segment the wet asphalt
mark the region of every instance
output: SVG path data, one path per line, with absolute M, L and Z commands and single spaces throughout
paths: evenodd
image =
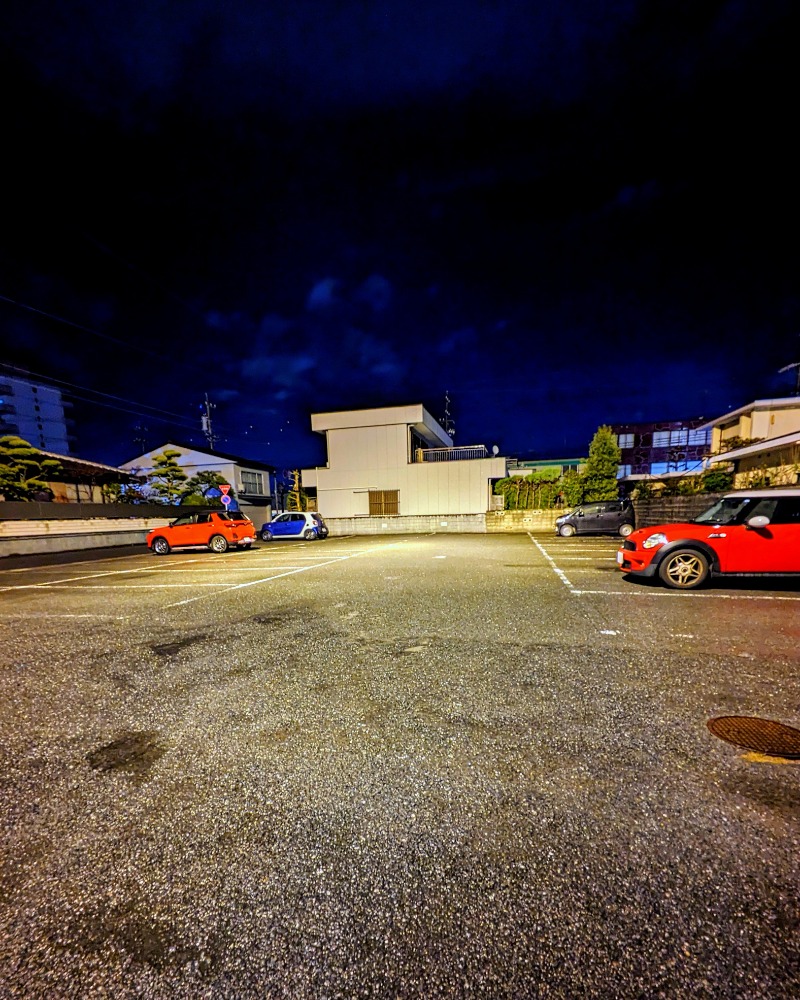
M 2 998 L 584 998 L 793 998 L 800 995 L 800 763 L 764 760 L 712 737 L 706 719 L 727 714 L 762 716 L 800 727 L 800 587 L 748 581 L 684 595 L 626 582 L 614 567 L 615 540 L 435 535 L 279 543 L 216 557 L 200 550 L 157 558 L 141 553 L 50 565 L 0 565 L 0 988 Z

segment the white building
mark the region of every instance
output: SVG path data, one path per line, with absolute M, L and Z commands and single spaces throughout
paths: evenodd
M 457 448 L 441 426 L 421 404 L 402 406 L 311 414 L 312 429 L 326 435 L 328 461 L 325 467 L 302 470 L 302 488 L 316 491 L 318 509 L 326 519 L 343 518 L 398 518 L 427 516 L 484 515 L 490 509 L 493 481 L 506 476 L 506 459 L 489 455 L 483 445 Z
M 25 379 L 0 375 L 0 435 L 18 435 L 36 448 L 69 456 L 72 437 L 68 430 L 68 419 L 64 410 L 72 405 L 64 401 L 60 389 Z
M 146 476 L 154 470 L 154 458 L 168 450 L 179 451 L 177 462 L 189 478 L 204 472 L 215 472 L 222 476 L 233 488 L 241 508 L 246 512 L 248 507 L 254 507 L 253 516 L 268 517 L 274 504 L 275 488 L 275 468 L 267 464 L 240 457 L 209 450 L 203 450 L 176 442 L 166 442 L 161 446 L 122 464 L 120 468 Z

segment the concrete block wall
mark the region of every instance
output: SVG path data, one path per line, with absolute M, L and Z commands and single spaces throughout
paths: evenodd
M 375 517 L 324 518 L 331 536 L 358 535 L 367 535 L 453 533 L 486 533 L 486 515 L 479 514 L 441 515 L 422 515 Z
M 486 531 L 490 533 L 522 533 L 526 532 L 555 533 L 555 519 L 563 513 L 565 509 L 545 510 L 534 510 L 496 511 L 489 512 L 485 515 Z
M 168 524 L 171 518 L 98 518 L 94 519 L 0 521 L 0 556 L 25 555 L 119 546 L 144 544 L 148 530 Z

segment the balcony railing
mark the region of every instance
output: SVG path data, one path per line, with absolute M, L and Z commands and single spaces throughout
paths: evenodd
M 484 445 L 429 449 L 416 449 L 414 455 L 414 462 L 439 462 L 484 459 L 490 456 Z

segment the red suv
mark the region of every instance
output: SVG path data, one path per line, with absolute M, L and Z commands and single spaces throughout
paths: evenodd
M 182 547 L 203 546 L 216 553 L 224 553 L 229 547 L 249 549 L 255 539 L 255 529 L 253 523 L 244 515 L 238 512 L 216 511 L 212 512 L 196 512 L 182 515 L 165 527 L 153 529 L 148 534 L 146 539 L 148 547 L 157 555 L 166 555 L 174 548 Z
M 640 577 L 657 577 L 668 587 L 685 590 L 699 587 L 713 575 L 800 575 L 800 489 L 796 489 L 744 490 L 726 495 L 691 522 L 663 524 L 636 530 L 622 544 L 617 554 L 618 567 L 624 573 Z

